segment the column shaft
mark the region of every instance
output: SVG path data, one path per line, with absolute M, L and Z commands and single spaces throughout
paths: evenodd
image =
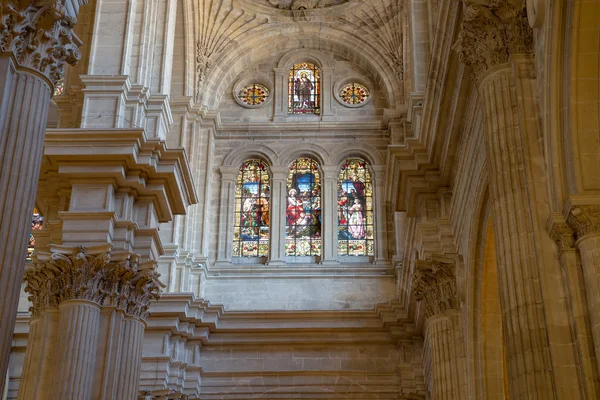
M 129 318 L 125 318 L 123 322 L 122 337 L 122 349 L 117 361 L 119 373 L 116 379 L 116 386 L 117 390 L 115 399 L 135 399 L 138 393 L 139 387 L 143 340 L 145 325 L 139 319 Z
M 0 376 L 4 377 L 7 369 L 18 302 L 25 261 L 28 236 L 31 228 L 31 221 L 40 169 L 45 127 L 51 94 L 50 85 L 43 79 L 35 74 L 18 70 L 11 57 L 3 56 L 0 60 L 0 191 L 0 267 L 0 353 Z M 0 394 L 5 384 L 5 379 L 0 379 Z
M 576 243 L 581 253 L 582 267 L 586 290 L 588 307 L 595 352 L 599 370 L 600 368 L 600 363 L 598 355 L 600 355 L 600 233 L 595 233 L 583 237 Z
M 431 357 L 430 362 L 430 378 L 432 382 L 432 398 L 443 400 L 455 400 L 461 398 L 459 381 L 456 361 L 457 357 L 455 346 L 454 330 L 452 316 L 457 313 L 453 310 L 431 318 L 426 322 L 425 345 L 428 349 L 428 353 Z
M 484 109 L 486 142 L 490 168 L 491 192 L 494 203 L 496 238 L 498 252 L 500 287 L 511 395 L 521 399 L 524 395 L 547 399 L 554 398 L 552 367 L 549 355 L 548 331 L 546 326 L 538 265 L 536 261 L 534 233 L 534 221 L 529 202 L 523 152 L 525 144 L 519 117 L 515 80 L 516 78 L 507 63 L 480 81 L 479 89 Z
M 100 320 L 100 307 L 96 304 L 88 301 L 76 300 L 69 300 L 59 305 L 59 319 L 58 324 L 59 330 L 57 336 L 58 342 L 50 392 L 52 394 L 51 399 L 78 400 L 92 399 L 92 389 Z

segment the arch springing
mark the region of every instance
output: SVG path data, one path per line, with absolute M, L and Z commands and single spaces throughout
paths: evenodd
M 374 250 L 373 183 L 367 162 L 358 158 L 349 158 L 343 164 L 340 170 L 338 182 L 338 255 L 345 256 L 374 256 Z
M 235 198 L 234 231 L 233 257 L 267 257 L 269 252 L 270 224 L 270 178 L 266 164 L 262 160 L 252 159 L 244 162 L 239 171 L 236 187 Z

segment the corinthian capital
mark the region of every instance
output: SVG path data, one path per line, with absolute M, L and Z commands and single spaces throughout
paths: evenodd
M 425 316 L 427 319 L 450 310 L 459 308 L 459 304 L 456 281 L 454 270 L 454 264 L 428 261 L 418 261 L 415 270 L 413 277 L 413 292 L 417 301 L 421 302 L 421 305 L 425 307 Z
M 518 0 L 494 0 L 488 1 L 484 0 L 479 2 L 465 1 L 466 7 L 462 24 L 462 29 L 459 35 L 455 48 L 459 55 L 460 60 L 467 66 L 471 66 L 477 79 L 481 79 L 491 68 L 508 62 L 510 54 L 533 54 L 533 35 L 532 30 L 528 23 L 525 4 Z
M 54 84 L 63 77 L 65 63 L 73 65 L 82 57 L 79 47 L 83 44 L 73 31 L 79 7 L 87 2 L 87 0 L 1 0 L 0 5 L 0 53 L 12 53 L 20 66 L 39 72 Z
M 111 306 L 124 311 L 128 315 L 143 319 L 148 317 L 149 302 L 160 297 L 161 284 L 158 279 L 159 275 L 152 266 L 140 264 L 136 255 L 124 254 L 116 254 L 114 258 L 110 255 L 110 245 L 93 248 L 61 248 L 57 246 L 51 254 L 37 256 L 38 262 L 25 272 L 26 291 L 32 304 L 30 310 L 33 316 L 38 316 L 44 309 L 56 307 L 66 300 L 86 300 L 102 306 Z
M 578 239 L 591 234 L 600 233 L 600 205 L 576 205 L 572 206 L 568 215 L 567 222 L 574 230 Z

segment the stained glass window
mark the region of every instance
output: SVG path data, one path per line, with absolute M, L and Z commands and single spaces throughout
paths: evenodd
M 302 158 L 295 160 L 291 165 L 287 185 L 286 220 L 286 256 L 320 256 L 322 243 L 321 234 L 322 217 L 321 212 L 321 178 L 317 163 L 311 159 Z
M 56 83 L 54 92 L 53 96 L 59 96 L 63 94 L 64 93 L 64 89 L 65 83 L 63 78 Z
M 374 256 L 374 243 L 373 186 L 368 165 L 364 160 L 353 158 L 345 161 L 340 171 L 338 183 L 338 254 L 344 256 Z
M 265 103 L 269 96 L 269 89 L 262 85 L 258 84 L 251 84 L 241 89 L 238 95 L 239 100 L 243 103 L 250 106 L 257 106 Z
M 27 251 L 27 261 L 32 261 L 32 255 L 34 251 L 35 244 L 35 240 L 34 233 L 42 230 L 43 218 L 39 213 L 39 212 L 35 207 L 32 218 L 32 226 L 31 231 L 29 235 L 29 241 Z
M 260 160 L 248 160 L 242 166 L 239 171 L 236 188 L 234 224 L 234 234 L 233 257 L 267 257 L 269 251 L 270 187 L 270 179 L 266 164 Z
M 370 94 L 368 89 L 364 86 L 360 84 L 356 83 L 351 83 L 344 86 L 343 87 L 340 92 L 339 95 L 343 102 L 350 105 L 359 105 L 365 103 L 369 98 Z
M 294 114 L 320 114 L 320 73 L 318 67 L 311 63 L 306 62 L 294 65 L 290 72 L 288 93 L 289 97 L 288 104 L 288 112 Z

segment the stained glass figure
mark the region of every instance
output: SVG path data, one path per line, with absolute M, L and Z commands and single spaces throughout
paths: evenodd
M 53 95 L 54 96 L 59 96 L 63 94 L 65 85 L 64 79 L 61 79 L 56 83 L 55 88 Z
M 32 219 L 32 226 L 31 231 L 29 235 L 29 241 L 27 251 L 27 261 L 32 261 L 32 255 L 34 251 L 35 244 L 35 240 L 34 233 L 42 230 L 43 221 L 43 217 L 40 215 L 38 209 L 34 208 Z
M 363 159 L 352 158 L 345 161 L 340 171 L 338 183 L 338 254 L 344 256 L 374 256 L 374 244 L 373 185 L 368 165 Z
M 315 161 L 305 158 L 300 158 L 291 163 L 287 186 L 286 219 L 286 256 L 320 256 L 322 244 L 321 231 L 322 218 L 321 211 L 321 179 L 318 165 Z
M 359 105 L 365 103 L 369 99 L 370 93 L 368 89 L 364 86 L 358 83 L 351 83 L 344 86 L 343 87 L 340 92 L 339 95 L 343 102 L 350 105 Z
M 306 62 L 294 65 L 290 72 L 288 93 L 289 97 L 288 104 L 288 112 L 292 114 L 320 114 L 320 72 L 317 66 L 311 63 Z
M 237 180 L 235 204 L 233 257 L 267 257 L 269 252 L 270 194 L 270 179 L 266 164 L 260 160 L 247 160 L 240 169 Z
M 251 84 L 241 89 L 238 95 L 239 100 L 243 103 L 250 106 L 258 106 L 265 103 L 269 96 L 269 89 L 262 85 L 258 84 Z

